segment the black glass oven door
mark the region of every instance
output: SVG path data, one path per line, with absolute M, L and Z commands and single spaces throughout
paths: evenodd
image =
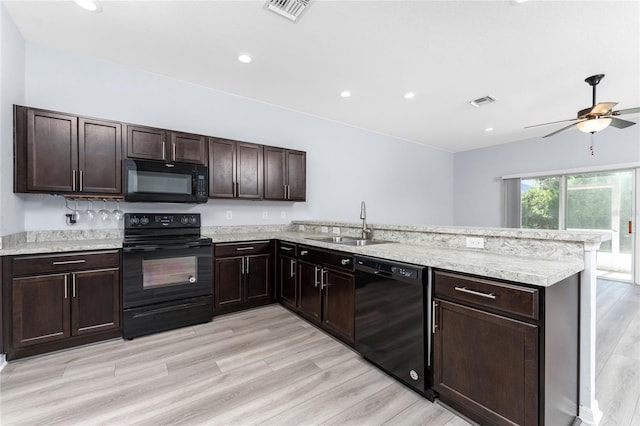
M 152 246 L 124 247 L 123 264 L 123 302 L 124 308 L 138 307 L 156 303 L 212 294 L 212 251 L 210 245 L 191 247 L 187 245 L 165 246 Z

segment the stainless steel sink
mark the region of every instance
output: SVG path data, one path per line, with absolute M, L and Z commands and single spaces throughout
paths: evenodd
M 342 236 L 335 236 L 331 237 L 320 237 L 322 238 L 311 237 L 307 238 L 316 241 L 327 242 L 344 245 L 359 246 L 365 246 L 385 243 L 389 243 L 389 241 L 359 239 L 361 238 Z

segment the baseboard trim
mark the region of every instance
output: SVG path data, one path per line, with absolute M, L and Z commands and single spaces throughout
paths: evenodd
M 582 422 L 582 424 L 592 426 L 598 426 L 602 418 L 603 414 L 601 410 L 599 409 L 598 402 L 594 400 L 591 407 L 581 406 L 579 408 L 579 417 Z

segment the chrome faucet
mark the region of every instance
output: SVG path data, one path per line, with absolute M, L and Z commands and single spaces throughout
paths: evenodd
M 367 227 L 366 222 L 366 208 L 365 201 L 361 201 L 361 207 L 360 218 L 363 222 L 362 225 L 362 239 L 363 239 L 367 240 L 372 238 L 373 229 Z

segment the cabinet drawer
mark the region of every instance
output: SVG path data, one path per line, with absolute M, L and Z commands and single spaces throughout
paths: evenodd
M 94 269 L 112 267 L 119 267 L 120 259 L 120 255 L 117 249 L 112 251 L 105 251 L 52 255 L 45 255 L 23 256 L 13 258 L 13 276 L 57 272 L 65 272 L 89 269 Z
M 246 241 L 248 242 L 216 244 L 214 246 L 214 257 L 227 257 L 248 255 L 261 254 L 270 254 L 270 241 Z
M 297 245 L 295 244 L 283 242 L 279 242 L 278 245 L 278 254 L 294 258 L 297 257 Z
M 485 307 L 537 320 L 539 316 L 539 291 L 536 289 L 503 283 L 477 277 L 471 277 L 443 271 L 434 271 L 433 290 L 434 297 L 441 297 L 451 300 L 473 305 Z
M 354 271 L 354 256 L 348 253 L 338 251 L 317 249 L 312 248 L 305 246 L 300 246 L 298 252 L 298 259 L 323 266 L 332 267 L 336 269 L 350 272 Z

